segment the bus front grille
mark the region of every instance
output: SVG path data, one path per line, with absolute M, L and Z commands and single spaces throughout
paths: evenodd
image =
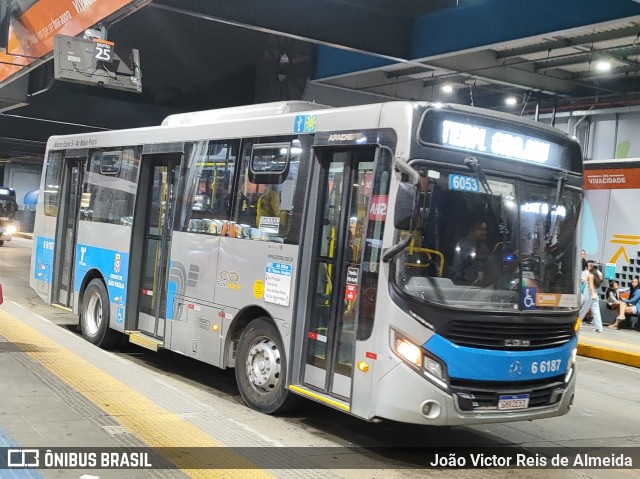
M 465 321 L 452 321 L 437 333 L 457 345 L 475 348 L 509 350 L 521 350 L 542 349 L 558 347 L 570 341 L 575 336 L 571 324 L 522 324 L 506 322 L 496 322 L 484 323 Z
M 529 408 L 549 406 L 555 404 L 561 400 L 564 387 L 563 375 L 542 380 L 522 382 L 492 382 L 451 379 L 451 389 L 457 400 L 458 406 L 461 411 L 475 411 L 490 410 L 494 411 L 498 410 L 498 398 L 503 395 L 512 395 L 529 394 Z

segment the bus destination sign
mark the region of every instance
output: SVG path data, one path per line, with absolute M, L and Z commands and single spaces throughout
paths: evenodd
M 466 123 L 444 120 L 442 124 L 442 144 L 480 153 L 487 153 L 492 155 L 544 164 L 548 162 L 551 147 L 551 143 L 520 134 L 505 131 Z
M 582 156 L 578 142 L 571 139 L 564 133 L 544 125 L 537 125 L 533 122 L 522 119 L 515 121 L 507 121 L 507 119 L 484 116 L 475 112 L 451 111 L 444 109 L 430 109 L 424 113 L 419 126 L 419 142 L 425 146 L 436 145 L 473 154 L 518 161 L 554 168 L 568 169 L 575 172 L 582 172 Z

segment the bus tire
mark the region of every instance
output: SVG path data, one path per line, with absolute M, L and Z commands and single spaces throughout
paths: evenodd
M 109 328 L 110 308 L 107 290 L 102 280 L 98 279 L 93 279 L 86 288 L 83 298 L 81 312 L 81 324 L 82 334 L 85 339 L 96 346 L 103 348 L 109 348 L 114 346 L 120 338 L 120 333 Z
M 4 245 L 4 240 L 0 240 L 0 247 Z
M 274 325 L 264 318 L 257 318 L 248 324 L 240 336 L 237 349 L 235 372 L 237 384 L 241 395 L 245 403 L 250 407 L 261 412 L 268 414 L 282 413 L 293 406 L 296 398 L 285 388 L 287 365 L 283 343 L 277 330 Z

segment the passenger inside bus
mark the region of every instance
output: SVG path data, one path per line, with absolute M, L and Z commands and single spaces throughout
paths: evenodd
M 280 194 L 276 189 L 275 185 L 266 185 L 264 191 L 257 201 L 256 210 L 256 227 L 262 229 L 261 222 L 272 222 L 268 226 L 275 227 L 277 223 L 278 230 L 278 234 L 282 236 L 286 230 L 287 216 L 287 211 L 280 211 Z M 270 220 L 266 220 L 266 218 L 270 218 Z
M 265 190 L 259 198 L 257 203 L 256 224 L 259 225 L 262 217 L 278 217 L 279 213 L 280 199 L 279 193 L 273 189 L 272 185 L 266 185 Z

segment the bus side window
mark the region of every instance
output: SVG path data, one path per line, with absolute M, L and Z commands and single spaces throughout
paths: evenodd
M 48 216 L 57 216 L 59 201 L 59 194 L 61 177 L 62 152 L 58 151 L 50 152 L 48 159 L 47 167 L 45 175 L 45 181 L 43 193 L 44 213 Z
M 235 209 L 231 219 L 250 231 L 250 239 L 257 240 L 292 243 L 297 243 L 299 234 L 299 218 L 302 204 L 295 203 L 296 189 L 299 184 L 298 178 L 301 157 L 309 154 L 309 149 L 301 147 L 303 140 L 289 137 L 287 138 L 270 138 L 263 143 L 246 143 L 243 149 L 243 160 L 241 174 L 236 191 Z M 296 204 L 300 210 L 294 215 Z M 299 186 L 304 187 L 304 182 Z
M 132 226 L 135 197 L 135 186 L 137 182 L 141 151 L 139 147 L 129 147 L 116 150 L 93 151 L 87 169 L 80 207 L 80 220 Z
M 238 139 L 217 141 L 201 142 L 194 151 L 194 156 L 191 161 L 191 173 L 187 181 L 184 214 L 181 224 L 182 231 L 219 235 L 222 233 L 222 223 L 228 221 L 230 216 L 233 182 L 237 162 L 239 143 Z

